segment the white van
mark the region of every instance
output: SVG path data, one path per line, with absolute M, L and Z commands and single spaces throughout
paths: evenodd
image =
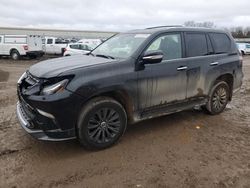
M 62 39 L 54 37 L 45 37 L 44 42 L 45 48 L 45 52 L 46 54 L 57 55 L 63 54 L 64 50 L 67 46 L 68 42 L 67 42 Z
M 43 51 L 42 37 L 37 35 L 0 35 L 0 56 L 12 56 L 10 57 L 14 60 L 18 60 L 21 56 L 27 56 L 32 57 L 34 58 L 43 56 L 44 52 Z

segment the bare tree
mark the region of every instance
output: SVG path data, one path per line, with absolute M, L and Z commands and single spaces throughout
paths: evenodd
M 187 20 L 184 24 L 185 26 L 190 27 L 201 27 L 212 28 L 216 27 L 214 23 L 209 21 L 203 22 L 188 21 Z

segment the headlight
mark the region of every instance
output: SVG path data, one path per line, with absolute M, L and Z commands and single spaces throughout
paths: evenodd
M 27 76 L 27 73 L 25 71 L 18 80 L 17 83 L 18 84 L 20 84 L 23 79 Z
M 64 90 L 69 80 L 67 79 L 65 79 L 52 85 L 46 86 L 42 89 L 41 94 L 44 95 L 50 95 L 55 93 L 60 92 Z

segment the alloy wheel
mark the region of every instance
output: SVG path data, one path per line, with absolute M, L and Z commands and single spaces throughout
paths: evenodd
M 93 141 L 97 143 L 105 143 L 110 141 L 115 138 L 115 136 L 119 133 L 120 125 L 121 127 L 121 122 L 119 114 L 117 111 L 111 108 L 101 108 L 92 115 L 89 120 L 87 125 L 89 138 Z
M 223 87 L 219 87 L 214 93 L 212 100 L 212 104 L 213 108 L 217 111 L 219 111 L 223 108 L 224 108 L 227 102 L 227 92 L 225 88 Z

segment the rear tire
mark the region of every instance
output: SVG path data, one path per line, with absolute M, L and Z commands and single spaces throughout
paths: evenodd
M 209 114 L 214 115 L 221 113 L 225 108 L 229 100 L 230 92 L 230 90 L 228 84 L 224 81 L 217 81 L 214 85 L 210 92 L 209 99 L 205 107 L 205 109 Z
M 20 59 L 20 55 L 18 51 L 16 50 L 12 50 L 10 54 L 10 55 L 13 60 L 19 60 Z
M 77 125 L 77 133 L 78 139 L 81 145 L 82 145 L 87 149 L 104 149 L 109 147 L 116 143 L 126 130 L 127 124 L 127 116 L 125 111 L 122 105 L 115 100 L 111 98 L 107 97 L 98 97 L 89 101 L 83 108 L 80 114 Z

